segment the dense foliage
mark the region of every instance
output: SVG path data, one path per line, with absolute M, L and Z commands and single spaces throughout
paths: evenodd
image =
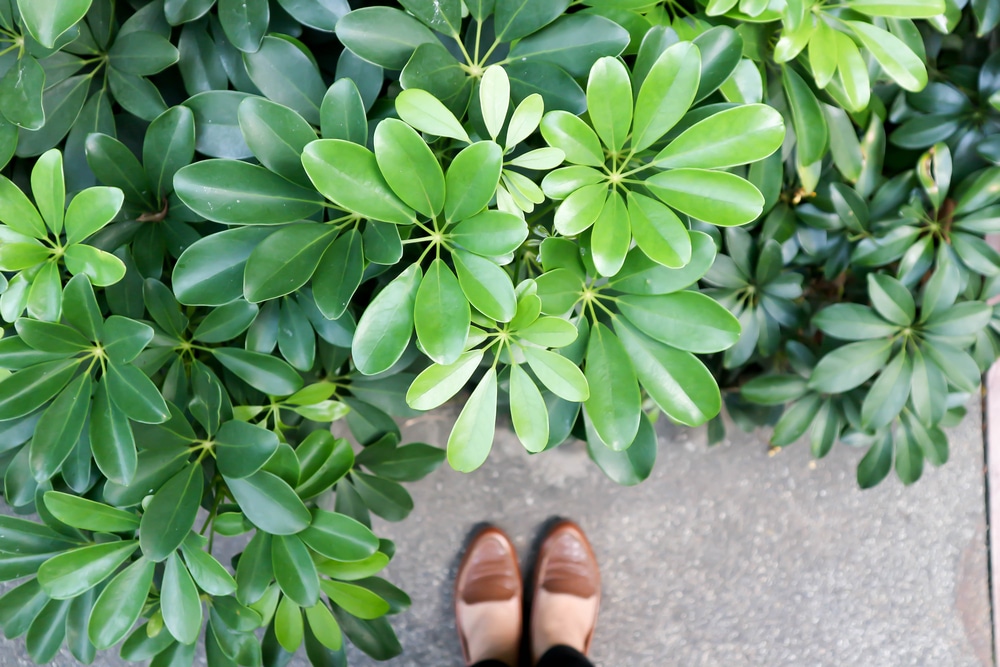
M 995 53 L 1000 0 L 666 0 L 408 0 L 381 5 L 343 0 L 0 0 L 0 467 L 6 504 L 39 520 L 0 516 L 0 580 L 21 582 L 0 599 L 0 625 L 7 637 L 25 636 L 31 658 L 47 663 L 63 644 L 83 663 L 121 642 L 121 657 L 162 667 L 191 666 L 201 636 L 210 666 L 284 665 L 301 645 L 315 665 L 346 665 L 345 638 L 378 660 L 402 651 L 387 618 L 410 605 L 405 593 L 379 576 L 395 549 L 372 531 L 371 516 L 403 521 L 414 505 L 402 483 L 418 480 L 443 463 L 472 472 L 488 458 L 500 408 L 532 454 L 579 438 L 598 467 L 619 484 L 636 484 L 650 475 L 658 449 L 653 424 L 661 416 L 723 438 L 722 405 L 741 427 L 771 424 L 778 448 L 807 436 L 817 458 L 838 442 L 867 449 L 856 474 L 865 488 L 895 471 L 905 484 L 949 458 L 945 433 L 1000 350 L 1000 322 L 988 302 L 999 293 L 1000 256 L 984 238 L 1000 228 L 1000 54 Z M 395 421 L 441 405 L 470 389 L 445 449 L 403 443 Z M 331 435 L 330 423 L 343 420 L 357 444 Z

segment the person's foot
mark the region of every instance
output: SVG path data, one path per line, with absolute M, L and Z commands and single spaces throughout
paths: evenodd
M 551 648 L 558 645 L 570 646 L 584 654 L 588 653 L 596 624 L 600 601 L 600 576 L 598 564 L 588 540 L 579 526 L 569 521 L 562 521 L 553 527 L 541 545 L 536 566 L 531 616 L 532 662 L 536 662 Z
M 455 601 L 456 622 L 465 660 L 470 665 L 486 659 L 500 660 L 513 667 L 517 664 L 522 628 L 522 609 L 523 591 L 516 552 L 512 543 L 502 531 L 494 527 L 488 527 L 478 534 L 467 549 L 456 578 Z

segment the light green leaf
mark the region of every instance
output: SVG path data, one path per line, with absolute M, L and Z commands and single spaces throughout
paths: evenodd
M 43 496 L 46 509 L 61 522 L 78 529 L 109 533 L 118 532 L 130 532 L 139 527 L 139 518 L 133 514 L 92 500 L 56 491 L 48 491 Z
M 846 6 L 858 12 L 872 16 L 885 17 L 930 18 L 935 17 L 945 12 L 945 2 L 941 0 L 847 0 Z
M 741 330 L 738 320 L 721 305 L 706 295 L 689 291 L 681 291 L 670 294 L 650 296 L 636 295 L 622 295 L 617 302 L 622 315 L 643 332 L 655 339 L 682 350 L 698 353 L 709 353 L 722 351 L 734 345 L 739 338 Z
M 399 360 L 408 345 L 414 326 L 414 307 L 416 296 L 423 275 L 419 264 L 412 264 L 382 290 L 372 301 L 359 320 L 352 347 L 355 363 L 360 371 L 367 375 L 374 375 L 388 369 Z
M 661 409 L 674 420 L 690 426 L 698 426 L 719 414 L 721 407 L 721 394 L 715 379 L 706 366 L 694 355 L 656 341 L 643 334 L 623 320 L 615 320 L 615 329 L 642 386 Z
M 495 141 L 503 129 L 510 103 L 510 86 L 508 77 L 502 67 L 496 66 L 486 67 L 480 82 L 479 96 L 483 119 L 491 138 Z
M 609 195 L 601 212 L 594 222 L 591 240 L 591 251 L 595 267 L 601 276 L 614 276 L 621 269 L 630 246 L 632 235 L 629 212 L 620 193 L 615 189 Z
M 85 274 L 94 286 L 104 287 L 115 284 L 124 277 L 126 270 L 124 263 L 116 256 L 91 246 L 79 244 L 68 247 L 63 255 L 67 270 L 74 275 Z
M 636 101 L 632 145 L 636 151 L 644 150 L 656 142 L 681 119 L 693 102 L 698 88 L 701 68 L 701 57 L 698 48 L 689 42 L 680 42 L 665 50 L 656 60 L 640 87 Z
M 731 173 L 696 169 L 674 169 L 654 175 L 644 182 L 654 194 L 668 205 L 684 213 L 709 223 L 724 226 L 734 226 L 744 224 L 757 218 L 763 209 L 764 199 L 758 190 L 749 182 Z
M 381 173 L 394 192 L 409 206 L 428 217 L 433 218 L 440 213 L 445 203 L 445 178 L 437 159 L 420 135 L 405 123 L 392 118 L 381 121 L 375 131 L 374 136 L 375 155 Z
M 347 210 L 372 219 L 404 225 L 414 223 L 414 212 L 400 200 L 386 182 L 379 168 L 375 155 L 363 146 L 339 139 L 325 139 L 313 142 L 305 147 L 302 158 L 305 170 L 316 187 L 322 194 Z
M 915 92 L 922 90 L 927 85 L 928 79 L 927 71 L 922 60 L 901 40 L 889 32 L 860 21 L 846 21 L 847 24 L 890 77 L 904 89 Z
M 542 119 L 540 128 L 543 136 L 548 144 L 563 151 L 566 157 L 566 161 L 573 164 L 601 167 L 605 165 L 604 154 L 597 134 L 585 122 L 575 115 L 565 111 L 553 111 L 546 114 Z
M 801 165 L 813 164 L 822 158 L 827 149 L 829 136 L 826 120 L 818 101 L 802 78 L 790 67 L 782 67 L 782 79 L 784 88 L 790 107 L 797 142 L 798 160 Z
M 468 143 L 472 143 L 468 135 L 454 114 L 445 107 L 443 103 L 426 91 L 418 89 L 410 89 L 402 91 L 396 98 L 395 103 L 396 110 L 401 119 L 419 131 L 437 136 L 453 138 Z
M 482 140 L 465 148 L 454 157 L 447 171 L 446 182 L 445 219 L 450 222 L 465 220 L 482 211 L 492 199 L 499 183 L 503 160 L 503 152 L 496 143 Z
M 65 205 L 66 190 L 63 172 L 63 164 L 62 153 L 55 149 L 48 151 L 39 158 L 31 172 L 31 187 L 37 206 L 49 229 L 57 235 L 62 231 Z
M 627 195 L 628 209 L 631 232 L 638 246 L 647 257 L 667 267 L 678 269 L 688 264 L 692 256 L 692 248 L 691 237 L 683 223 L 669 208 L 649 197 L 629 191 Z
M 492 261 L 456 248 L 452 254 L 461 288 L 470 303 L 487 317 L 500 322 L 509 322 L 516 313 L 516 297 L 510 277 L 505 270 Z
M 512 421 L 515 431 L 522 443 L 529 452 L 536 453 L 542 451 L 546 446 L 549 435 L 548 415 L 545 403 L 540 392 L 528 375 L 520 366 L 516 364 L 510 367 L 510 409 Z
M 624 348 L 618 338 L 602 323 L 596 322 L 591 330 L 586 356 L 585 374 L 590 390 L 590 395 L 584 405 L 601 440 L 614 450 L 620 451 L 626 448 L 634 441 L 642 414 L 639 387 L 635 372 Z
M 437 363 L 447 365 L 456 361 L 464 350 L 471 317 L 468 302 L 455 275 L 441 259 L 434 259 L 421 281 L 414 302 L 414 323 L 417 336 L 426 354 Z
M 66 213 L 65 223 L 68 244 L 73 244 L 79 243 L 108 224 L 117 214 L 124 201 L 124 194 L 117 188 L 96 187 L 86 189 L 75 196 L 71 202 Z
M 483 357 L 483 350 L 472 350 L 463 354 L 454 362 L 448 365 L 433 364 L 423 371 L 413 380 L 406 394 L 407 405 L 417 410 L 430 410 L 443 404 L 462 389 L 478 367 Z
M 450 466 L 461 472 L 470 472 L 480 467 L 486 460 L 492 447 L 495 430 L 497 388 L 497 376 L 495 368 L 490 368 L 486 373 L 470 396 L 454 425 L 447 443 L 447 456 Z
M 614 151 L 621 150 L 629 134 L 632 118 L 631 81 L 627 70 L 619 59 L 612 57 L 605 57 L 598 60 L 591 69 L 587 87 L 588 113 L 595 130 L 605 146 Z
M 784 124 L 780 114 L 769 106 L 761 104 L 739 106 L 716 113 L 690 127 L 666 146 L 655 158 L 655 164 L 660 167 L 673 169 L 686 167 L 708 169 L 724 168 L 761 160 L 775 151 L 781 144 L 784 138 Z

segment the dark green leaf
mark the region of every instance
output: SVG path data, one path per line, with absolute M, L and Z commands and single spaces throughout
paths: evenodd
M 29 414 L 55 396 L 71 379 L 80 363 L 79 359 L 65 359 L 40 363 L 21 370 L 0 381 L 0 420 L 9 420 Z
M 857 471 L 857 479 L 859 486 L 863 489 L 871 488 L 881 482 L 888 474 L 892 467 L 893 444 L 891 435 L 887 432 L 880 435 L 860 462 Z
M 80 439 L 90 407 L 90 397 L 92 389 L 91 376 L 85 372 L 72 381 L 57 397 L 45 412 L 35 431 L 30 445 L 29 462 L 36 480 L 43 481 L 50 479 L 62 466 Z
M 299 536 L 304 543 L 321 555 L 338 561 L 351 562 L 365 560 L 377 552 L 378 540 L 371 530 L 355 520 L 342 514 L 338 514 L 315 508 L 312 512 L 312 523 Z
M 109 59 L 109 66 L 127 74 L 146 76 L 155 74 L 176 63 L 179 58 L 178 50 L 166 39 L 157 34 L 147 31 L 137 31 L 118 36 L 108 53 Z
M 173 552 L 167 559 L 160 589 L 160 608 L 163 615 L 163 622 L 170 634 L 183 644 L 191 644 L 195 642 L 200 632 L 203 615 L 200 597 L 194 581 L 178 555 Z
M 550 23 L 563 14 L 569 4 L 568 0 L 496 0 L 494 18 L 497 41 L 511 41 L 531 34 Z
M 107 533 L 118 532 L 129 532 L 139 527 L 139 518 L 133 514 L 98 502 L 56 491 L 49 491 L 44 494 L 44 501 L 46 509 L 59 520 L 68 525 L 80 529 Z
M 259 50 L 252 53 L 244 53 L 243 59 L 249 76 L 266 97 L 297 112 L 307 121 L 315 125 L 320 125 L 320 107 L 327 88 L 314 62 L 295 43 L 273 36 L 263 37 Z M 295 72 L 296 76 L 289 76 L 288 72 Z
M 228 224 L 278 224 L 296 221 L 310 216 L 321 209 L 321 200 L 315 191 L 298 186 L 261 167 L 233 160 L 206 160 L 185 167 L 177 172 L 174 181 L 178 196 L 191 209 L 207 219 Z
M 360 319 L 352 348 L 355 363 L 360 371 L 367 375 L 374 375 L 388 369 L 399 360 L 408 345 L 413 329 L 413 309 L 422 274 L 419 264 L 413 264 L 405 270 L 379 293 L 365 311 Z
M 300 606 L 307 607 L 315 605 L 318 600 L 320 581 L 309 551 L 303 541 L 296 536 L 277 535 L 272 540 L 271 555 L 276 579 L 284 595 Z
M 265 226 L 230 229 L 207 236 L 188 247 L 181 255 L 176 264 L 173 275 L 173 288 L 178 300 L 186 305 L 208 305 L 221 306 L 242 296 L 246 263 L 250 255 L 274 230 Z
M 144 423 L 154 424 L 166 421 L 170 414 L 166 404 L 159 391 L 153 383 L 144 373 L 134 366 L 111 363 L 106 380 L 109 392 L 116 406 L 132 420 Z
M 270 17 L 269 4 L 267 0 L 218 0 L 218 16 L 223 30 L 231 43 L 243 52 L 252 53 L 256 52 L 261 46 L 263 37 L 267 31 Z
M 88 634 L 90 639 L 99 650 L 109 648 L 123 639 L 138 619 L 144 606 L 152 582 L 155 566 L 153 562 L 144 558 L 140 558 L 116 576 L 108 585 L 97 599 L 88 624 Z
M 60 554 L 46 561 L 39 569 L 39 582 L 46 594 L 55 599 L 66 599 L 78 596 L 97 585 L 112 575 L 135 551 L 138 545 L 134 539 L 126 542 L 114 542 L 87 546 Z
M 413 17 L 395 8 L 383 7 L 367 7 L 350 12 L 337 23 L 337 36 L 343 44 L 361 58 L 391 70 L 401 70 L 413 52 L 420 44 L 437 42 L 434 33 Z
M 195 148 L 195 134 L 194 115 L 188 107 L 176 106 L 156 118 L 147 129 L 143 146 L 143 160 L 146 171 L 159 198 L 163 198 L 173 191 L 173 178 L 177 171 L 191 162 Z
M 79 21 L 84 18 L 91 4 L 91 0 L 17 0 L 17 7 L 24 25 L 35 39 L 44 47 L 51 48 L 55 46 L 58 38 L 69 30 Z
M 290 395 L 302 387 L 303 381 L 299 373 L 282 360 L 268 355 L 235 348 L 218 348 L 213 350 L 213 355 L 224 366 L 253 387 L 269 395 L 282 396 Z
M 321 259 L 313 276 L 312 287 L 316 305 L 326 318 L 335 319 L 342 317 L 362 280 L 365 266 L 366 248 L 363 243 L 363 236 L 354 228 L 342 234 L 329 247 Z M 390 230 L 395 231 L 395 226 L 385 225 Z M 370 228 L 379 223 L 368 223 Z
M 215 435 L 217 464 L 220 472 L 228 477 L 237 478 L 247 477 L 260 469 L 277 449 L 279 441 L 277 435 L 268 430 L 242 421 L 232 420 L 223 424 Z
M 0 113 L 13 124 L 28 130 L 39 130 L 44 126 L 46 119 L 43 104 L 43 92 L 45 80 L 45 71 L 36 59 L 30 56 L 25 56 L 17 60 L 0 81 Z
M 244 280 L 244 295 L 248 301 L 259 302 L 280 297 L 297 290 L 311 278 L 325 252 L 336 236 L 337 228 L 314 223 L 302 223 L 283 227 L 268 238 L 267 243 L 260 244 L 248 257 Z
M 585 420 L 587 428 L 587 450 L 590 457 L 610 479 L 623 486 L 632 486 L 644 481 L 651 473 L 655 463 L 657 448 L 657 438 L 649 419 L 643 415 L 634 441 L 625 451 L 616 451 L 608 447 L 599 437 L 589 419 Z
M 261 529 L 275 535 L 290 535 L 300 532 L 309 525 L 311 518 L 309 512 L 289 485 L 271 472 L 259 471 L 248 477 L 240 479 L 230 478 L 225 479 L 234 497 L 248 519 Z
M 141 519 L 139 538 L 144 556 L 154 562 L 162 562 L 179 547 L 193 526 L 202 497 L 204 478 L 201 466 L 193 463 L 176 474 L 154 493 Z
M 242 92 L 222 90 L 213 90 L 196 94 L 185 101 L 184 105 L 191 109 L 194 114 L 196 131 L 196 149 L 205 155 L 218 158 L 242 159 L 251 157 L 252 153 L 243 139 L 238 120 L 238 107 L 249 96 Z
M 544 28 L 520 40 L 512 47 L 509 55 L 511 59 L 538 60 L 557 65 L 579 79 L 585 77 L 595 61 L 602 56 L 618 56 L 630 41 L 626 30 L 609 19 L 599 16 L 579 13 L 562 16 Z
M 838 393 L 850 390 L 860 385 L 881 369 L 889 357 L 892 347 L 892 342 L 888 340 L 870 340 L 848 344 L 825 355 L 816 366 L 809 381 L 810 388 L 827 393 Z

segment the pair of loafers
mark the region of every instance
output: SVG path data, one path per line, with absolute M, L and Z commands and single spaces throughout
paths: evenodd
M 571 521 L 561 521 L 551 528 L 540 547 L 534 572 L 531 616 L 529 627 L 532 637 L 571 636 L 583 654 L 588 654 L 596 625 L 601 592 L 599 567 L 590 544 L 580 527 Z M 497 527 L 488 527 L 479 533 L 470 544 L 459 568 L 455 590 L 456 623 L 466 664 L 471 664 L 469 633 L 483 632 L 485 623 L 486 631 L 507 633 L 516 632 L 515 647 L 520 644 L 524 593 L 517 553 L 510 539 Z M 532 664 L 537 663 L 546 647 L 535 641 L 532 645 Z M 516 664 L 516 651 L 512 654 L 481 656 Z M 499 624 L 508 624 L 506 628 L 498 629 Z

